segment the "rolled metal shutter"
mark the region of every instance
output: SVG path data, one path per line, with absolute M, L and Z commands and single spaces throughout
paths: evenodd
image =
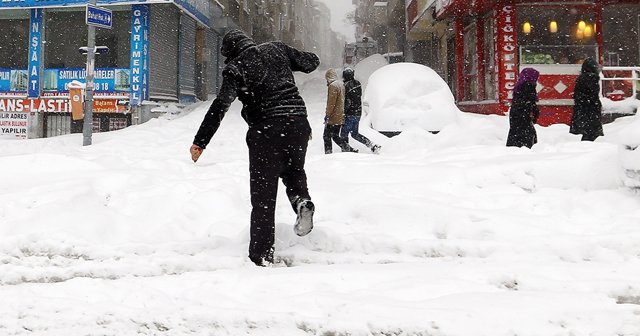
M 180 18 L 179 61 L 179 96 L 180 100 L 195 100 L 195 80 L 196 74 L 195 70 L 196 66 L 195 51 L 196 29 L 196 24 L 195 20 L 186 14 L 182 14 Z
M 208 62 L 207 69 L 207 82 L 208 93 L 212 95 L 217 94 L 220 84 L 220 79 L 219 74 L 221 74 L 221 70 L 220 65 L 223 64 L 220 53 L 220 38 L 213 29 L 208 29 L 206 35 L 206 46 L 207 50 L 206 61 Z
M 178 81 L 177 77 L 178 71 L 179 39 L 180 14 L 177 8 L 171 4 L 154 4 L 150 6 L 150 53 L 149 57 L 150 67 L 150 79 L 149 86 L 150 98 L 153 100 L 174 101 L 178 101 Z

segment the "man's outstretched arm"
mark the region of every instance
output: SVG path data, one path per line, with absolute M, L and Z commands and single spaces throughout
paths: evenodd
M 277 45 L 284 50 L 290 61 L 291 66 L 291 70 L 296 71 L 300 71 L 305 73 L 309 73 L 315 70 L 319 65 L 320 61 L 317 55 L 311 52 L 301 51 L 286 44 L 281 42 L 273 42 Z
M 232 102 L 237 98 L 237 82 L 235 77 L 230 70 L 226 69 L 223 72 L 223 80 L 221 88 L 216 98 L 211 105 L 203 120 L 193 141 L 193 145 L 191 149 L 192 158 L 195 162 L 206 147 L 219 127 L 222 120 Z

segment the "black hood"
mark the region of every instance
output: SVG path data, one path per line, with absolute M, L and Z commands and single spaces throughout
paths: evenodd
M 583 62 L 581 72 L 584 73 L 592 73 L 597 74 L 599 69 L 599 64 L 592 58 L 588 58 Z
M 354 70 L 350 68 L 345 68 L 347 69 L 344 69 L 342 74 L 343 80 L 344 82 L 349 81 L 354 79 Z
M 241 54 L 245 50 L 250 47 L 257 45 L 250 37 L 240 30 L 234 29 L 227 32 L 223 38 L 221 50 L 221 54 L 226 58 L 225 63 L 227 63 Z

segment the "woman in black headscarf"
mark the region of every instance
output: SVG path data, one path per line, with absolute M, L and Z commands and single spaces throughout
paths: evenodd
M 601 120 L 602 112 L 602 106 L 599 97 L 600 88 L 599 81 L 599 67 L 597 62 L 593 58 L 588 58 L 583 62 L 581 73 L 577 79 L 574 94 L 574 107 L 570 129 L 570 134 L 582 134 L 582 141 L 593 141 L 599 136 L 603 136 L 603 129 Z
M 537 105 L 538 98 L 536 88 L 539 72 L 532 68 L 526 68 L 521 71 L 514 89 L 514 95 L 509 114 L 510 127 L 506 145 L 520 147 L 524 146 L 531 148 L 537 141 L 537 135 L 534 127 L 539 115 L 539 111 Z

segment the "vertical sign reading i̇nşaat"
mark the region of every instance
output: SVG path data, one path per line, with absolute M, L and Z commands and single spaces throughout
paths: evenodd
M 34 8 L 36 9 L 31 9 L 30 22 L 29 54 L 28 71 L 28 97 L 39 97 L 40 93 L 40 75 L 41 53 L 42 9 Z
M 131 28 L 131 32 L 130 87 L 130 104 L 133 106 L 138 106 L 148 97 L 149 49 L 149 9 L 148 5 L 132 5 Z
M 496 54 L 498 70 L 497 73 L 498 78 L 497 83 L 498 83 L 499 101 L 503 103 L 513 99 L 513 91 L 517 79 L 518 69 L 517 31 L 516 16 L 516 6 L 504 2 L 498 8 L 496 15 L 496 30 L 497 50 Z

